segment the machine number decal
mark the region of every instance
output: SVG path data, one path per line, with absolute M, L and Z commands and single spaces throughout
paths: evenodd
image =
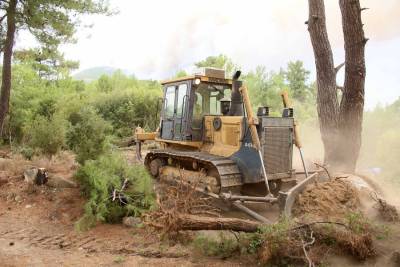
M 245 148 L 246 147 L 253 148 L 253 144 L 251 143 L 244 143 Z

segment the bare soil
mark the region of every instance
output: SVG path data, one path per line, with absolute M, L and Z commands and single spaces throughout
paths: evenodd
M 295 216 L 302 217 L 307 216 L 316 219 L 327 219 L 334 220 L 341 219 L 350 212 L 355 212 L 360 210 L 360 201 L 358 192 L 354 186 L 350 182 L 339 178 L 337 178 L 330 181 L 322 182 L 317 182 L 308 186 L 307 187 L 302 194 L 300 194 L 295 204 L 293 212 Z
M 0 229 L 0 266 L 156 266 L 251 266 L 248 259 L 240 259 L 236 258 L 227 260 L 205 257 L 194 253 L 190 245 L 182 243 L 173 244 L 161 241 L 157 234 L 143 228 L 131 228 L 120 225 L 100 224 L 86 232 L 78 232 L 73 224 L 82 216 L 85 201 L 81 196 L 79 188 L 52 188 L 45 186 L 30 186 L 24 182 L 22 173 L 29 166 L 46 167 L 50 173 L 70 180 L 77 167 L 72 154 L 66 153 L 52 159 L 41 158 L 28 161 L 4 151 L 0 151 Z M 303 203 L 308 203 L 301 212 L 308 213 L 314 212 L 328 216 L 332 215 L 331 210 L 340 211 L 343 205 L 352 208 L 358 205 L 353 191 L 339 180 L 334 185 L 334 189 L 330 189 L 323 186 L 314 185 L 318 196 L 317 199 L 310 190 Z M 387 224 L 390 229 L 388 236 L 377 242 L 378 257 L 361 263 L 342 255 L 330 254 L 326 256 L 329 266 L 400 266 L 396 261 L 396 252 L 400 252 L 400 229 L 399 224 Z M 323 203 L 321 208 L 313 208 L 313 203 Z
M 227 262 L 217 259 L 202 259 L 190 254 L 190 248 L 177 244 L 173 245 L 161 242 L 156 234 L 140 228 L 131 228 L 118 224 L 100 224 L 87 232 L 78 232 L 73 225 L 82 215 L 85 201 L 81 196 L 79 188 L 52 188 L 45 186 L 34 186 L 26 184 L 23 179 L 23 170 L 29 166 L 47 167 L 51 174 L 61 176 L 67 179 L 71 179 L 73 171 L 76 167 L 72 156 L 68 154 L 51 160 L 44 159 L 29 161 L 8 154 L 7 164 L 0 164 L 0 266 L 152 266 L 156 265 L 163 266 L 239 266 L 239 262 Z

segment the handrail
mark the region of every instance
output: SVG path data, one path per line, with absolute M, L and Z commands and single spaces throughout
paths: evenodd
M 186 98 L 188 98 L 187 91 L 184 97 L 183 96 L 183 101 L 181 111 L 181 123 L 180 134 L 182 139 L 182 135 L 183 123 L 182 125 L 183 121 L 184 113 L 183 113 L 186 102 L 186 100 L 185 102 Z
M 157 101 L 156 111 L 155 118 L 155 127 L 154 127 L 156 131 L 157 125 L 157 120 L 159 125 L 160 122 L 162 114 L 161 116 L 161 114 L 163 110 L 160 109 L 160 102 L 164 102 L 162 98 L 158 98 Z M 160 117 L 159 115 L 160 112 Z

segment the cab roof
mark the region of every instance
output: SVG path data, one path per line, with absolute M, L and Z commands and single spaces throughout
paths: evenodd
M 180 82 L 185 81 L 194 81 L 195 79 L 199 79 L 202 81 L 200 82 L 205 82 L 218 84 L 231 85 L 232 83 L 232 79 L 219 78 L 210 76 L 207 76 L 199 74 L 194 74 L 196 75 L 192 75 L 178 78 L 167 80 L 161 81 L 162 86 L 163 85 Z
M 193 81 L 199 78 L 201 82 L 213 83 L 218 84 L 225 85 L 229 85 L 233 84 L 231 79 L 226 79 L 225 70 L 219 68 L 209 67 L 204 67 L 199 69 L 196 73 L 190 76 L 183 77 L 169 80 L 165 81 L 162 81 L 161 84 L 167 84 L 185 81 Z

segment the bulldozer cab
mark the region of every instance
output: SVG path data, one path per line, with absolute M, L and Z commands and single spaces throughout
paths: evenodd
M 229 107 L 227 109 L 221 108 L 221 102 L 229 103 L 231 93 L 232 81 L 229 79 L 225 79 L 225 73 L 221 70 L 207 68 L 203 73 L 195 75 L 163 82 L 164 97 L 162 113 L 161 112 L 160 138 L 164 140 L 187 141 L 201 141 L 202 137 L 203 124 L 204 116 L 209 115 L 226 115 L 226 111 Z

